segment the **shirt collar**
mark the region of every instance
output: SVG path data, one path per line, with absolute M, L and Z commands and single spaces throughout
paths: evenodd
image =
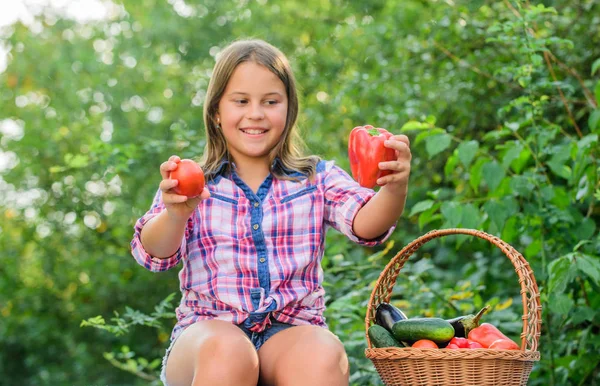
M 271 170 L 278 169 L 284 173 L 289 176 L 298 176 L 303 174 L 293 170 L 286 167 L 285 166 L 279 157 L 276 157 L 271 164 Z M 224 175 L 224 172 L 227 170 L 235 171 L 236 167 L 235 163 L 227 159 L 223 159 L 217 168 L 214 172 L 214 176 Z

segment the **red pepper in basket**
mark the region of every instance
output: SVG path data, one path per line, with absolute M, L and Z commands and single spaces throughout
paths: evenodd
M 472 349 L 483 348 L 483 346 L 479 343 L 474 341 L 470 341 L 469 339 L 469 347 L 467 348 Z
M 483 348 L 483 346 L 479 343 L 466 338 L 457 337 L 453 337 L 449 342 L 446 348 L 453 349 L 468 349 Z
M 384 146 L 384 142 L 393 135 L 383 128 L 375 128 L 369 125 L 363 126 L 355 127 L 350 133 L 348 146 L 350 166 L 353 178 L 363 187 L 371 188 L 375 187 L 379 178 L 391 173 L 389 170 L 379 170 L 379 162 L 396 160 L 395 150 Z
M 469 348 L 469 340 L 466 338 L 454 337 L 449 341 L 449 345 L 453 344 L 457 346 L 459 348 Z
M 519 350 L 519 347 L 514 341 L 510 340 L 503 339 L 499 339 L 495 341 L 489 346 L 489 349 L 506 350 Z
M 520 348 L 516 343 L 506 336 L 498 329 L 493 325 L 489 323 L 482 323 L 480 326 L 470 331 L 468 335 L 468 339 L 472 341 L 480 343 L 484 348 L 509 349 L 514 349 L 518 350 Z M 502 348 L 498 347 L 501 344 L 496 343 L 495 347 L 489 347 L 495 342 L 499 340 L 506 341 L 502 343 Z

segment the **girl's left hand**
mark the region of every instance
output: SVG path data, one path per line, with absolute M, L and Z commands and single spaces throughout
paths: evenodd
M 395 150 L 397 160 L 391 161 L 379 162 L 379 169 L 391 171 L 391 173 L 377 180 L 377 184 L 383 187 L 384 185 L 386 190 L 392 190 L 397 194 L 406 194 L 408 186 L 408 181 L 410 173 L 410 164 L 412 156 L 410 149 L 410 141 L 406 135 L 394 135 L 384 142 L 384 146 Z

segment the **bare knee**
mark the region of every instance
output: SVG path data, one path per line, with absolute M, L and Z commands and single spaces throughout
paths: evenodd
M 261 381 L 268 385 L 294 386 L 298 385 L 329 386 L 348 386 L 349 370 L 348 359 L 343 345 L 335 335 L 323 328 L 314 326 L 299 326 L 284 331 L 272 337 L 261 350 Z
M 258 374 L 259 365 L 257 353 L 253 345 L 245 336 L 224 334 L 224 335 L 213 334 L 204 338 L 195 349 L 195 378 L 214 373 L 220 376 L 226 374 L 247 376 L 255 372 Z
M 346 378 L 349 373 L 349 362 L 343 345 L 334 335 L 332 338 L 327 340 L 318 339 L 319 343 L 315 345 L 314 349 L 307 358 L 306 366 L 316 373 L 321 375 L 324 379 L 329 376 L 333 376 L 336 378 Z
M 166 375 L 169 386 L 191 385 L 195 386 L 206 385 L 256 385 L 258 377 L 258 356 L 253 345 L 240 329 L 228 322 L 216 321 L 201 321 L 187 328 L 177 340 L 169 356 L 167 363 Z

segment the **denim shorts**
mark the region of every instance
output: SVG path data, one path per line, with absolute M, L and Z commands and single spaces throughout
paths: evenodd
M 282 323 L 272 319 L 269 327 L 261 332 L 255 332 L 251 331 L 242 324 L 237 325 L 248 337 L 258 351 L 266 341 L 277 333 L 294 326 L 293 324 Z M 163 358 L 160 379 L 163 382 L 164 386 L 168 386 L 166 379 L 166 366 L 168 357 L 177 339 L 170 342 L 170 344 Z

